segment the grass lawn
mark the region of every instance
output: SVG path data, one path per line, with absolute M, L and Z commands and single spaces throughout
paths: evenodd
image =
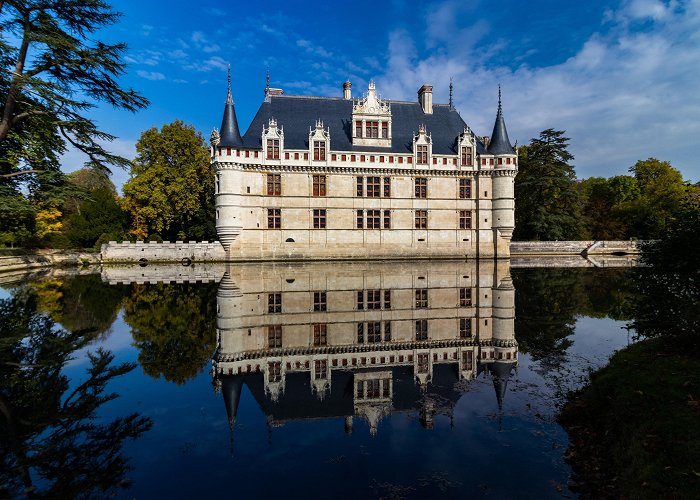
M 568 432 L 570 437 L 567 459 L 574 471 L 574 488 L 582 497 L 649 498 L 700 498 L 700 360 L 698 356 L 698 335 L 690 335 L 681 340 L 671 337 L 646 340 L 633 345 L 615 354 L 608 365 L 593 375 L 590 384 L 571 396 L 558 419 Z

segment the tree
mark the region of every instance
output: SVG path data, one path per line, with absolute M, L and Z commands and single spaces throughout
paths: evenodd
M 631 235 L 643 239 L 652 239 L 659 238 L 664 232 L 667 225 L 671 223 L 676 213 L 680 211 L 681 206 L 686 196 L 686 188 L 681 173 L 672 167 L 670 163 L 652 158 L 638 161 L 630 170 L 634 175 L 641 195 L 627 203 L 621 205 L 621 209 L 628 214 Z
M 178 120 L 165 126 L 160 131 L 154 127 L 142 133 L 137 145 L 137 157 L 132 163 L 130 180 L 123 185 L 124 207 L 131 215 L 133 222 L 132 234 L 143 239 L 155 233 L 168 240 L 201 239 L 212 240 L 216 238 L 214 212 L 214 173 L 210 165 L 209 154 L 202 135 L 191 126 Z
M 73 247 L 84 248 L 94 248 L 98 242 L 117 241 L 125 237 L 129 223 L 129 216 L 118 203 L 116 195 L 109 188 L 101 187 L 92 192 L 87 200 L 80 204 L 77 211 L 70 216 L 66 224 L 68 228 L 66 234 L 68 240 Z
M 2 0 L 0 4 L 0 142 L 0 178 L 11 178 L 28 173 L 58 168 L 58 158 L 68 143 L 88 156 L 86 165 L 108 171 L 108 165 L 127 166 L 129 161 L 106 151 L 100 142 L 113 140 L 114 136 L 99 129 L 93 120 L 84 115 L 102 101 L 117 108 L 135 111 L 148 105 L 148 101 L 132 89 L 121 87 L 115 79 L 125 72 L 125 64 L 121 58 L 126 48 L 123 43 L 109 44 L 93 40 L 92 35 L 102 27 L 115 23 L 120 15 L 102 0 Z
M 576 186 L 576 178 L 574 168 L 568 163 L 574 158 L 567 150 L 569 138 L 564 137 L 564 132 L 548 129 L 541 132 L 539 138 L 531 140 L 531 144 L 519 149 L 519 173 L 515 180 L 516 216 L 514 239 L 521 240 L 562 240 L 579 238 L 582 232 L 581 221 L 581 200 L 579 191 Z
M 145 373 L 156 378 L 163 376 L 165 380 L 181 384 L 197 376 L 210 360 L 216 347 L 216 294 L 218 286 L 214 284 L 187 284 L 181 285 L 158 284 L 147 286 L 134 284 L 132 292 L 124 301 L 124 320 L 132 329 L 134 344 L 140 351 L 138 359 Z
M 70 331 L 59 327 L 48 316 L 36 313 L 34 297 L 29 289 L 24 288 L 15 292 L 11 298 L 0 299 L 0 387 L 0 498 L 78 498 L 109 497 L 128 485 L 129 459 L 121 452 L 125 439 L 136 439 L 152 426 L 151 420 L 136 413 L 106 421 L 97 417 L 102 405 L 117 398 L 117 394 L 106 392 L 109 382 L 135 369 L 135 363 L 112 364 L 113 354 L 103 350 L 88 354 L 89 366 L 85 375 L 78 383 L 71 384 L 64 369 L 74 352 L 87 346 L 94 337 L 94 332 L 87 330 Z

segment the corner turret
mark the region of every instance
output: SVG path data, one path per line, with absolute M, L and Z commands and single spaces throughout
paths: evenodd
M 231 77 L 230 64 L 228 70 L 228 90 L 220 132 L 220 137 L 219 146 L 224 147 L 243 147 L 243 142 L 238 125 L 231 90 Z
M 501 94 L 500 84 L 499 87 L 499 92 L 497 116 L 488 146 L 488 153 L 493 155 L 514 154 L 514 150 L 511 144 L 510 144 L 502 111 Z

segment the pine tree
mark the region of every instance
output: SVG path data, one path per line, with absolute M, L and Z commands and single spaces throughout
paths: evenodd
M 46 170 L 57 170 L 60 155 L 68 144 L 88 155 L 87 166 L 109 171 L 110 164 L 126 168 L 128 160 L 108 152 L 100 143 L 113 140 L 114 136 L 99 129 L 93 120 L 85 113 L 102 101 L 116 108 L 135 111 L 148 105 L 148 101 L 132 89 L 121 87 L 115 79 L 126 71 L 122 56 L 126 48 L 124 43 L 110 44 L 92 40 L 92 35 L 102 27 L 113 24 L 121 16 L 102 0 L 2 0 L 0 4 L 0 153 L 0 178 L 9 178 Z
M 519 172 L 515 181 L 516 206 L 515 211 L 516 219 L 514 239 L 521 240 L 559 240 L 576 239 L 581 236 L 581 202 L 580 193 L 576 185 L 576 177 L 574 169 L 569 163 L 574 158 L 567 149 L 569 139 L 563 136 L 565 132 L 548 129 L 541 132 L 539 138 L 532 139 L 530 144 L 520 149 Z

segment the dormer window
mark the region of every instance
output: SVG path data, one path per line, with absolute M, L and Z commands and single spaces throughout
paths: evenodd
M 428 149 L 427 145 L 418 145 L 417 147 L 416 158 L 416 164 L 423 165 L 429 164 L 428 163 Z
M 326 157 L 325 150 L 325 141 L 314 141 L 314 148 L 313 157 L 314 161 L 325 161 Z
M 266 159 L 273 159 L 277 160 L 281 157 L 279 156 L 280 150 L 279 139 L 267 139 L 267 148 Z
M 284 147 L 284 134 L 282 128 L 277 126 L 277 121 L 273 118 L 271 118 L 268 123 L 268 127 L 263 127 L 262 139 L 262 143 L 265 149 L 265 160 L 280 160 L 282 151 Z
M 352 135 L 353 145 L 381 147 L 391 147 L 391 114 L 390 105 L 384 102 L 377 96 L 374 82 L 369 82 L 368 91 L 362 99 L 358 99 L 353 102 L 353 113 L 352 118 L 354 126 L 352 130 Z
M 309 130 L 309 143 L 311 158 L 315 161 L 326 161 L 328 154 L 330 138 L 330 131 L 323 128 L 323 122 L 317 119 L 315 128 Z
M 431 143 L 432 145 L 431 136 L 427 134 L 425 126 L 421 124 L 417 135 L 414 135 L 413 142 L 413 148 L 415 156 L 415 161 L 416 165 L 428 165 L 429 163 L 432 152 Z
M 461 166 L 473 166 L 473 148 L 470 146 L 462 146 L 461 151 Z

